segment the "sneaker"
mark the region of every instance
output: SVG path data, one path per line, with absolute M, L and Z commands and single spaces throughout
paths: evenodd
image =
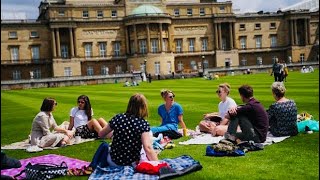
M 35 145 L 31 146 L 30 146 L 25 150 L 28 152 L 38 152 L 43 151 L 43 149 Z
M 305 128 L 305 133 L 310 134 L 314 133 L 313 132 L 307 125 Z

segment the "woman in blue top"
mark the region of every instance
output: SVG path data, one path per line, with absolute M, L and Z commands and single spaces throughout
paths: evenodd
M 183 120 L 183 110 L 180 104 L 179 104 L 173 101 L 175 96 L 173 92 L 169 90 L 162 90 L 161 93 L 161 97 L 164 99 L 165 103 L 159 106 L 158 109 L 158 114 L 160 115 L 161 119 L 161 126 L 156 127 L 152 127 L 151 130 L 153 134 L 161 133 L 165 131 L 178 131 L 178 124 L 180 124 L 183 129 L 186 129 L 186 126 Z

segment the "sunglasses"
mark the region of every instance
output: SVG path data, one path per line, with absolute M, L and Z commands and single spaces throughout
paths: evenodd
M 217 90 L 216 93 L 219 94 L 223 91 Z
M 83 104 L 86 102 L 84 101 L 78 101 L 78 103 Z
M 172 99 L 175 97 L 174 95 L 172 96 L 167 96 Z
M 58 104 L 59 103 L 55 102 L 54 105 L 57 106 Z

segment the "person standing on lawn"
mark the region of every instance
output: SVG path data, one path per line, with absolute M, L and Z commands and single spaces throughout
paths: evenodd
M 74 107 L 70 110 L 70 123 L 68 129 L 69 130 L 73 130 L 71 129 L 75 128 L 75 136 L 80 136 L 85 139 L 88 138 L 98 138 L 98 134 L 102 129 L 104 127 L 108 124 L 107 123 L 102 117 L 97 120 L 93 118 L 93 110 L 88 96 L 84 95 L 80 95 L 77 99 L 78 106 Z M 109 138 L 113 135 L 111 134 L 107 136 Z
M 69 130 L 67 130 L 58 126 L 54 118 L 52 113 L 57 105 L 56 99 L 48 97 L 43 100 L 43 102 L 40 111 L 35 117 L 32 124 L 31 133 L 31 145 L 41 147 L 41 148 L 46 147 L 64 146 L 68 144 L 71 137 L 72 139 L 73 136 L 73 132 Z M 56 132 L 51 132 L 50 129 L 52 129 Z
M 260 102 L 253 97 L 253 88 L 248 85 L 243 85 L 237 89 L 239 93 L 242 101 L 247 104 L 237 107 L 231 108 L 226 116 L 227 119 L 230 119 L 230 122 L 227 131 L 224 135 L 226 139 L 230 140 L 236 143 L 240 143 L 242 141 L 253 141 L 257 143 L 261 143 L 265 142 L 269 126 L 268 115 L 263 106 Z M 241 132 L 237 132 L 238 125 L 240 126 Z
M 134 94 L 130 99 L 127 108 L 126 112 L 118 114 L 112 118 L 106 126 L 99 132 L 99 136 L 103 137 L 113 131 L 113 137 L 109 153 L 107 159 L 108 165 L 113 166 L 120 166 L 131 165 L 135 163 L 139 163 L 140 159 L 146 157 L 141 157 L 141 154 L 146 154 L 147 159 L 151 161 L 157 161 L 158 159 L 157 155 L 154 150 L 152 144 L 152 140 L 150 134 L 150 125 L 145 119 L 148 115 L 147 101 L 144 95 L 140 94 Z
M 275 136 L 294 136 L 298 134 L 297 119 L 297 108 L 295 102 L 292 100 L 287 99 L 284 95 L 285 95 L 286 89 L 283 83 L 284 82 L 274 82 L 271 87 L 273 96 L 276 101 L 277 102 L 272 103 L 267 111 L 269 119 L 270 129 L 271 134 Z
M 225 132 L 226 132 L 228 127 L 229 119 L 226 119 L 225 116 L 226 115 L 228 110 L 232 107 L 236 107 L 237 105 L 235 101 L 231 98 L 228 96 L 230 92 L 230 85 L 227 83 L 223 83 L 218 86 L 218 90 L 216 92 L 220 100 L 221 100 L 218 106 L 219 113 L 216 112 L 204 114 L 204 120 L 200 121 L 199 126 L 200 131 L 203 132 L 211 133 L 213 137 L 214 136 L 223 136 Z M 218 118 L 219 120 L 217 121 L 216 122 L 214 118 Z
M 278 58 L 276 58 L 272 68 L 271 76 L 274 75 L 275 82 L 279 81 L 280 82 L 282 81 L 282 77 L 281 72 L 283 66 L 282 65 L 281 63 L 280 65 Z

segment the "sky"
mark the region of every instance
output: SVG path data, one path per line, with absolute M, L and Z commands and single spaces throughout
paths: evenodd
M 234 13 L 255 12 L 262 10 L 266 12 L 268 11 L 271 12 L 275 12 L 281 8 L 283 8 L 297 3 L 302 1 L 304 0 L 232 0 L 233 4 L 233 9 L 236 9 L 241 10 Z M 38 7 L 40 4 L 41 0 L 1 0 L 1 17 L 8 17 L 8 11 L 11 15 L 13 11 L 15 15 L 19 15 L 20 14 L 24 15 L 25 14 L 27 19 L 35 19 L 37 18 L 39 13 L 38 11 Z M 223 0 L 218 0 L 218 2 L 225 1 Z

